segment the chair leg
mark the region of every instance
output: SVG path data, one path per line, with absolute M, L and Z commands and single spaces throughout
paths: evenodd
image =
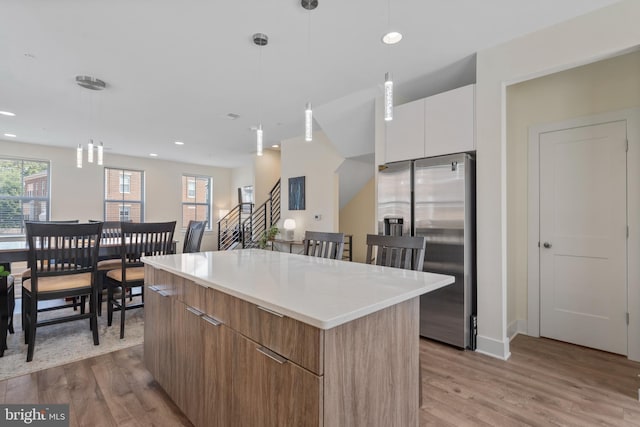
M 90 326 L 93 333 L 93 337 L 94 345 L 99 345 L 98 329 L 97 322 L 97 309 L 96 305 L 97 301 L 97 290 L 93 290 L 90 299 L 90 311 L 91 315 L 90 320 Z
M 12 334 L 14 334 L 15 333 L 13 324 L 13 320 L 15 305 L 15 285 L 11 288 L 11 292 L 9 294 L 9 308 L 8 317 L 9 315 L 8 322 L 8 332 Z
M 120 339 L 123 339 L 124 337 L 125 314 L 126 312 L 126 291 L 125 293 L 126 288 L 123 286 L 121 294 L 121 304 L 120 311 L 121 315 L 120 334 Z
M 108 326 L 112 326 L 113 312 L 113 285 L 109 283 L 108 287 L 107 302 L 108 322 Z
M 28 307 L 30 307 L 30 294 L 23 290 L 22 303 L 22 329 L 24 332 L 24 344 L 28 344 L 29 340 L 29 336 L 28 331 L 29 331 L 28 318 Z
M 22 322 L 21 327 L 23 331 L 25 331 L 26 325 L 26 312 L 25 303 L 27 299 L 27 291 L 23 290 L 23 294 L 21 300 L 21 308 L 22 306 L 21 314 Z
M 86 296 L 84 296 L 84 295 L 80 297 L 80 310 L 81 314 L 85 314 Z
M 34 352 L 36 332 L 37 320 L 37 306 L 35 310 L 33 308 L 33 300 L 30 305 L 29 321 L 28 334 L 28 346 L 27 357 L 26 361 L 28 362 L 32 361 Z

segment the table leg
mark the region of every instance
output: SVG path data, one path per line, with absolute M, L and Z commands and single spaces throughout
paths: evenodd
M 8 347 L 6 342 L 8 327 L 8 308 L 9 310 L 8 301 L 8 276 L 0 276 L 0 357 L 4 356 L 4 350 Z

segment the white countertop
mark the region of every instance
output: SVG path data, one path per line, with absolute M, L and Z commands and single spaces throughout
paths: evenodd
M 146 257 L 142 260 L 150 265 L 261 306 L 322 329 L 329 329 L 358 318 L 453 283 L 453 276 L 428 273 L 342 261 L 257 249 L 236 250 Z

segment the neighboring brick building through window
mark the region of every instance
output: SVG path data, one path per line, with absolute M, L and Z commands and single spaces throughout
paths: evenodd
M 105 168 L 105 192 L 104 221 L 117 221 L 144 222 L 144 172 L 113 168 Z
M 209 177 L 189 175 L 182 175 L 182 227 L 186 228 L 190 220 L 207 221 L 207 229 L 211 229 L 211 198 L 212 179 Z

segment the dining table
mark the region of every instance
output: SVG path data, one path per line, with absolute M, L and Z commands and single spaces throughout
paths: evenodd
M 15 306 L 15 299 L 14 295 L 15 291 L 9 280 L 0 280 L 0 357 L 2 357 L 6 344 L 7 333 L 12 322 L 13 310 Z M 10 271 L 11 263 L 24 261 L 28 261 L 29 248 L 26 240 L 20 240 L 18 241 L 0 241 L 0 265 L 3 266 L 5 271 Z M 116 258 L 120 255 L 121 241 L 119 237 L 101 238 L 99 252 L 99 259 L 103 259 Z M 172 247 L 174 253 L 177 242 L 174 239 Z

